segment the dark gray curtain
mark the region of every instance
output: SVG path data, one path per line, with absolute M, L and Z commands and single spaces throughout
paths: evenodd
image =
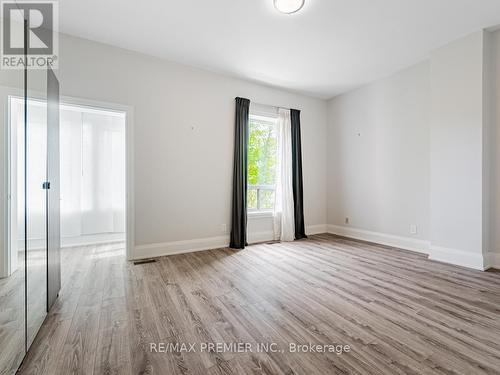
M 249 110 L 250 100 L 242 98 L 236 98 L 235 132 L 234 155 L 233 180 L 232 213 L 231 224 L 230 247 L 236 249 L 243 249 L 247 244 L 246 240 L 247 236 L 246 232 L 247 226 L 247 173 L 248 157 L 249 119 Z
M 292 147 L 292 178 L 294 202 L 295 230 L 295 239 L 299 240 L 300 239 L 306 238 L 303 208 L 303 185 L 301 147 L 300 113 L 300 111 L 292 109 L 291 112 L 291 125 Z

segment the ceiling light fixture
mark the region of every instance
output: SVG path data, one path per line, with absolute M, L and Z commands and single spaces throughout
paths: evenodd
M 298 12 L 304 6 L 305 0 L 274 0 L 274 5 L 277 10 L 281 12 L 286 14 L 290 14 Z

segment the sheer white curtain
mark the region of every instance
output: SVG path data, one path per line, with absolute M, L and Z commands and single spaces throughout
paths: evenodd
M 292 151 L 291 128 L 290 110 L 279 108 L 277 127 L 278 153 L 276 173 L 275 207 L 274 218 L 274 234 L 275 240 L 288 241 L 294 241 L 295 237 L 294 228 L 294 209 L 292 177 Z

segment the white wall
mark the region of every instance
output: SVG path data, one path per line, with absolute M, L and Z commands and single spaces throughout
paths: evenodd
M 469 262 L 482 263 L 483 241 L 483 32 L 478 32 L 446 46 L 432 53 L 431 60 L 431 178 L 430 223 L 431 231 L 430 236 L 431 246 L 436 250 L 442 252 L 441 258 L 456 257 L 456 252 L 462 252 L 470 258 Z
M 493 258 L 491 262 L 495 265 L 500 268 L 500 182 L 500 73 L 500 31 L 496 31 L 492 36 L 493 50 L 493 66 L 494 86 L 493 109 L 496 113 L 496 127 L 492 133 L 492 137 L 495 141 L 493 168 L 493 173 L 492 178 L 493 184 L 492 195 L 493 207 L 491 227 L 492 229 L 492 249 L 494 253 Z
M 198 247 L 206 239 L 214 245 L 227 241 L 227 233 L 222 232 L 222 224 L 229 226 L 232 161 L 234 96 L 244 96 L 255 102 L 302 109 L 302 120 L 306 223 L 319 229 L 327 221 L 331 230 L 351 235 L 357 231 L 366 237 L 384 234 L 382 240 L 405 245 L 416 250 L 427 251 L 430 241 L 436 250 L 449 249 L 480 254 L 487 249 L 482 222 L 488 219 L 486 173 L 489 168 L 485 150 L 485 81 L 489 74 L 484 64 L 485 42 L 483 32 L 478 32 L 433 52 L 430 59 L 385 79 L 333 99 L 327 102 L 223 76 L 84 40 L 65 36 L 61 37 L 61 64 L 60 75 L 63 95 L 106 101 L 133 106 L 135 127 L 136 221 L 135 239 L 141 256 Z M 266 231 L 270 221 L 263 220 L 249 223 L 249 231 Z M 492 214 L 492 227 L 498 227 L 498 214 Z M 500 173 L 495 173 L 496 190 L 500 187 Z M 417 234 L 410 233 L 411 224 L 417 225 Z M 499 250 L 500 235 L 492 239 Z M 500 212 L 500 202 L 496 199 L 496 213 Z M 494 39 L 498 45 L 500 38 L 497 32 Z M 346 216 L 351 220 L 349 226 L 344 223 Z
M 492 82 L 499 64 L 498 50 L 494 62 L 492 45 L 500 41 L 499 32 L 492 37 L 487 31 L 479 31 L 432 52 L 428 60 L 380 81 L 335 98 L 329 102 L 328 149 L 328 224 L 331 232 L 402 247 L 427 253 L 433 259 L 480 269 L 493 265 L 500 266 L 496 255 L 490 255 L 493 241 L 499 249 L 500 236 L 492 237 L 492 228 L 498 228 L 500 207 L 497 196 L 496 210 L 491 210 L 494 193 L 499 191 L 500 183 L 497 160 L 496 186 L 493 187 L 495 165 L 493 156 L 500 142 L 492 142 L 495 132 L 495 115 L 499 118 Z M 418 233 L 414 234 L 410 229 L 411 224 L 418 225 Z M 344 223 L 347 216 L 350 224 Z
M 116 103 L 134 107 L 135 144 L 135 241 L 139 248 L 137 256 L 154 255 L 171 249 L 168 243 L 218 237 L 212 243 L 218 245 L 228 233 L 223 233 L 221 224 L 226 224 L 229 232 L 232 174 L 234 114 L 234 97 L 241 96 L 256 102 L 302 110 L 302 122 L 305 216 L 306 225 L 325 225 L 326 219 L 326 101 L 316 99 L 254 84 L 81 39 L 61 35 L 59 75 L 62 95 Z M 187 247 L 196 248 L 201 242 L 187 242 Z M 147 244 L 160 244 L 152 247 L 140 247 Z
M 244 96 L 255 102 L 302 109 L 302 121 L 306 224 L 318 232 L 328 223 L 331 231 L 425 251 L 431 240 L 438 247 L 482 252 L 485 233 L 476 225 L 485 219 L 484 168 L 488 168 L 484 157 L 483 116 L 485 109 L 483 80 L 489 73 L 479 66 L 484 55 L 484 40 L 473 35 L 433 53 L 432 58 L 387 78 L 335 98 L 327 102 L 227 77 L 65 35 L 61 37 L 60 81 L 62 95 L 133 106 L 134 110 L 135 138 L 135 155 L 136 257 L 145 256 L 225 244 L 229 235 L 221 230 L 224 223 L 229 228 L 233 138 L 234 96 Z M 492 227 L 498 229 L 500 220 L 500 156 L 497 150 L 496 162 L 492 164 L 494 209 L 491 215 Z M 250 222 L 249 231 L 258 234 L 269 230 L 270 220 L 263 219 Z M 1 74 L 1 84 L 14 85 L 19 82 L 13 76 Z M 500 258 L 500 234 L 491 237 Z M 450 177 L 446 186 L 438 183 L 444 174 Z M 500 46 L 500 32 L 494 35 L 493 42 Z M 500 61 L 500 48 L 496 48 L 496 68 Z M 417 225 L 417 234 L 410 234 L 411 224 Z M 500 90 L 500 78 L 496 75 L 496 91 Z M 496 132 L 496 151 L 500 142 L 500 133 Z M 500 118 L 500 108 L 496 105 L 497 123 Z M 344 223 L 346 216 L 351 220 L 349 226 Z M 443 220 L 441 215 L 448 215 L 449 221 Z M 462 229 L 472 224 L 472 231 Z
M 484 32 L 483 35 L 483 208 L 483 251 L 484 263 L 486 267 L 493 266 L 497 263 L 495 254 L 493 223 L 495 219 L 495 191 L 494 187 L 495 181 L 496 135 L 496 59 L 495 36 L 490 32 Z
M 329 228 L 333 231 L 349 235 L 356 234 L 352 230 L 361 230 L 413 238 L 417 240 L 428 239 L 429 191 L 429 62 L 423 62 L 390 77 L 333 99 L 329 103 L 328 155 L 328 223 L 339 228 Z M 411 224 L 417 225 L 417 234 L 410 235 Z M 344 224 L 347 216 L 350 221 L 349 225 Z

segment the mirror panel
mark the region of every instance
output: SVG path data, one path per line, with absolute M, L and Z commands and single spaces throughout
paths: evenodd
M 59 197 L 58 188 L 52 196 L 47 184 L 49 172 L 58 187 L 59 173 L 59 84 L 52 72 L 45 69 L 0 69 L 0 228 L 0 375 L 15 374 L 27 351 L 33 342 L 47 314 L 49 304 L 48 285 L 48 243 L 52 249 L 51 266 L 52 304 L 57 296 L 60 284 L 59 253 Z M 51 83 L 50 112 L 47 108 L 48 76 Z M 48 239 L 48 228 L 53 226 L 50 242 Z M 53 149 L 49 160 L 48 139 Z M 26 37 L 26 22 L 20 27 Z M 49 226 L 48 207 L 51 213 Z
M 0 137 L 0 161 L 0 205 L 0 374 L 14 374 L 24 357 L 26 349 L 25 311 L 25 257 L 24 242 L 20 241 L 24 223 L 24 216 L 21 221 L 19 202 L 24 202 L 24 194 L 18 195 L 18 187 L 24 185 L 24 169 L 22 160 L 18 160 L 18 146 L 21 135 L 17 134 L 19 127 L 24 127 L 24 70 L 0 70 L 0 122 L 1 126 Z
M 47 238 L 47 260 L 48 264 L 47 273 L 47 310 L 49 311 L 58 297 L 61 286 L 60 252 L 61 244 L 60 226 L 61 228 L 60 215 L 60 149 L 59 142 L 60 138 L 59 131 L 59 82 L 51 68 L 46 72 L 47 76 L 47 145 L 48 149 L 47 158 L 47 179 L 50 183 L 50 188 L 47 192 L 47 221 L 48 225 Z
M 27 80 L 28 84 L 27 119 L 27 151 L 26 155 L 27 183 L 26 215 L 27 219 L 27 249 L 26 253 L 27 285 L 27 347 L 30 347 L 47 314 L 47 191 L 43 186 L 47 179 L 47 75 L 46 70 L 30 69 L 28 73 Z

